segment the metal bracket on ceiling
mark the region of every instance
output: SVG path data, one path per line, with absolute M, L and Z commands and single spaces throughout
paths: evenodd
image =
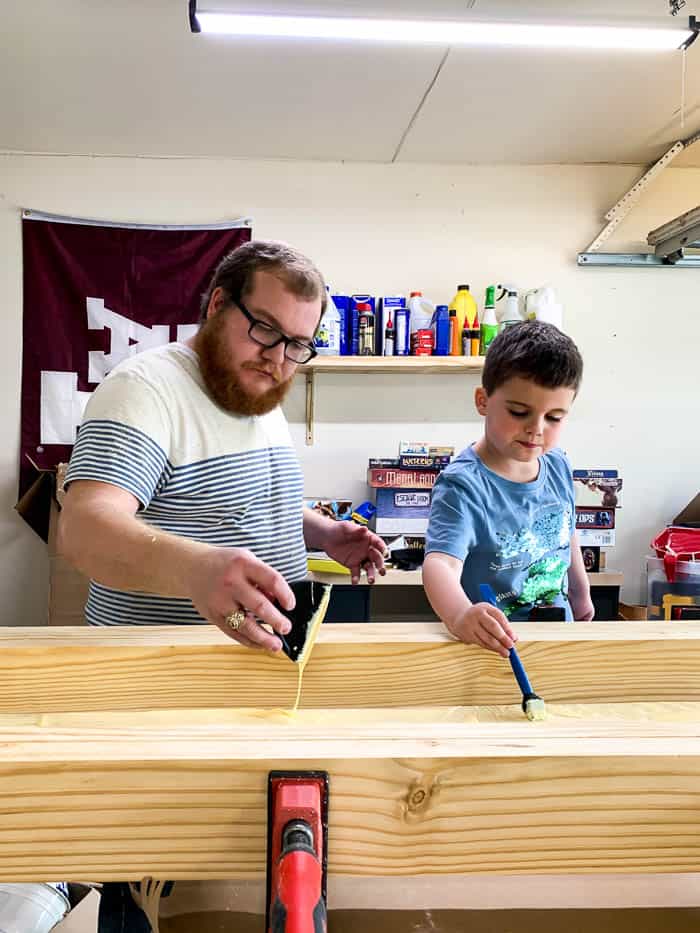
M 623 254 L 592 252 L 579 253 L 578 260 L 579 266 L 671 267 L 700 268 L 700 253 L 686 255 L 686 249 L 700 250 L 700 206 L 650 232 L 646 242 L 655 249 L 653 253 Z
M 676 142 L 659 160 L 650 167 L 638 181 L 605 215 L 607 224 L 590 245 L 586 251 L 579 253 L 577 261 L 579 266 L 619 266 L 626 267 L 675 266 L 693 268 L 700 268 L 700 256 L 696 255 L 687 256 L 677 251 L 685 247 L 700 248 L 700 244 L 688 241 L 662 253 L 600 253 L 600 248 L 609 238 L 622 221 L 631 211 L 655 177 L 659 174 L 683 151 L 700 142 L 700 132 L 685 140 Z M 689 216 L 685 215 L 650 233 L 649 237 Z M 679 233 L 678 229 L 666 232 L 668 238 Z M 691 231 L 681 230 L 683 236 Z M 700 235 L 693 238 L 700 240 Z
M 700 269 L 700 256 L 685 256 L 673 262 L 661 258 L 653 253 L 616 253 L 584 252 L 578 254 L 577 262 L 580 267 L 607 266 L 615 267 L 666 268 L 691 268 Z
M 696 207 L 675 219 L 650 232 L 647 238 L 647 243 L 654 248 L 654 254 L 665 262 L 674 265 L 685 258 L 685 249 L 700 249 L 700 207 Z
M 697 39 L 700 32 L 700 24 L 695 15 L 689 17 L 689 29 L 691 30 L 691 34 L 685 42 L 679 47 L 683 51 L 687 50 Z

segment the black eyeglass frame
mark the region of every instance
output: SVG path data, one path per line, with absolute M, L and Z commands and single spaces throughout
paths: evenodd
M 271 349 L 284 342 L 284 354 L 286 359 L 298 365 L 305 365 L 318 355 L 316 350 L 312 345 L 286 335 L 277 328 L 255 317 L 251 313 L 240 299 L 233 299 L 233 303 L 237 306 L 249 322 L 248 335 L 255 343 L 268 349 Z M 272 343 L 266 343 L 252 335 L 256 327 L 260 327 L 269 332 L 278 336 Z M 308 357 L 302 360 L 295 359 L 288 354 L 289 344 L 294 344 L 308 352 Z

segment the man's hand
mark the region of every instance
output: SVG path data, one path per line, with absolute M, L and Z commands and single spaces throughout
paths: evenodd
M 275 632 L 285 635 L 290 631 L 291 623 L 273 604 L 274 599 L 288 610 L 295 606 L 294 594 L 282 576 L 247 550 L 239 548 L 210 548 L 203 557 L 193 562 L 188 572 L 187 584 L 190 598 L 201 616 L 217 626 L 227 635 L 247 647 L 266 649 L 275 652 L 280 651 L 282 646 L 280 640 L 260 625 L 259 621 L 269 625 Z M 227 617 L 240 609 L 245 610 L 245 616 L 235 630 L 227 621 Z
M 482 602 L 471 605 L 456 622 L 446 624 L 451 633 L 457 638 L 467 644 L 475 644 L 497 653 L 507 659 L 510 650 L 517 641 L 518 637 L 503 612 L 491 604 Z
M 323 549 L 332 558 L 350 569 L 352 585 L 359 583 L 362 568 L 366 571 L 368 583 L 373 585 L 377 573 L 383 576 L 386 572 L 384 561 L 386 550 L 383 540 L 366 527 L 347 520 L 330 523 L 327 531 L 325 545 Z

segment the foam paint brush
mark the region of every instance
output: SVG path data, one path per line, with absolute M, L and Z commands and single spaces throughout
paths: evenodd
M 522 709 L 528 719 L 532 721 L 544 720 L 546 716 L 546 709 L 544 700 L 533 691 L 530 683 L 515 646 L 509 650 L 509 659 L 514 675 L 522 693 Z M 495 594 L 491 586 L 487 584 L 480 584 L 480 592 L 483 600 L 497 607 L 497 602 Z

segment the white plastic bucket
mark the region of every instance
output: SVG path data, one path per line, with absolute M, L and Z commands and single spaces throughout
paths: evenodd
M 41 883 L 28 883 L 24 884 L 0 884 L 0 933 L 49 933 L 68 913 L 70 906 L 66 897 L 58 890 L 50 885 Z

